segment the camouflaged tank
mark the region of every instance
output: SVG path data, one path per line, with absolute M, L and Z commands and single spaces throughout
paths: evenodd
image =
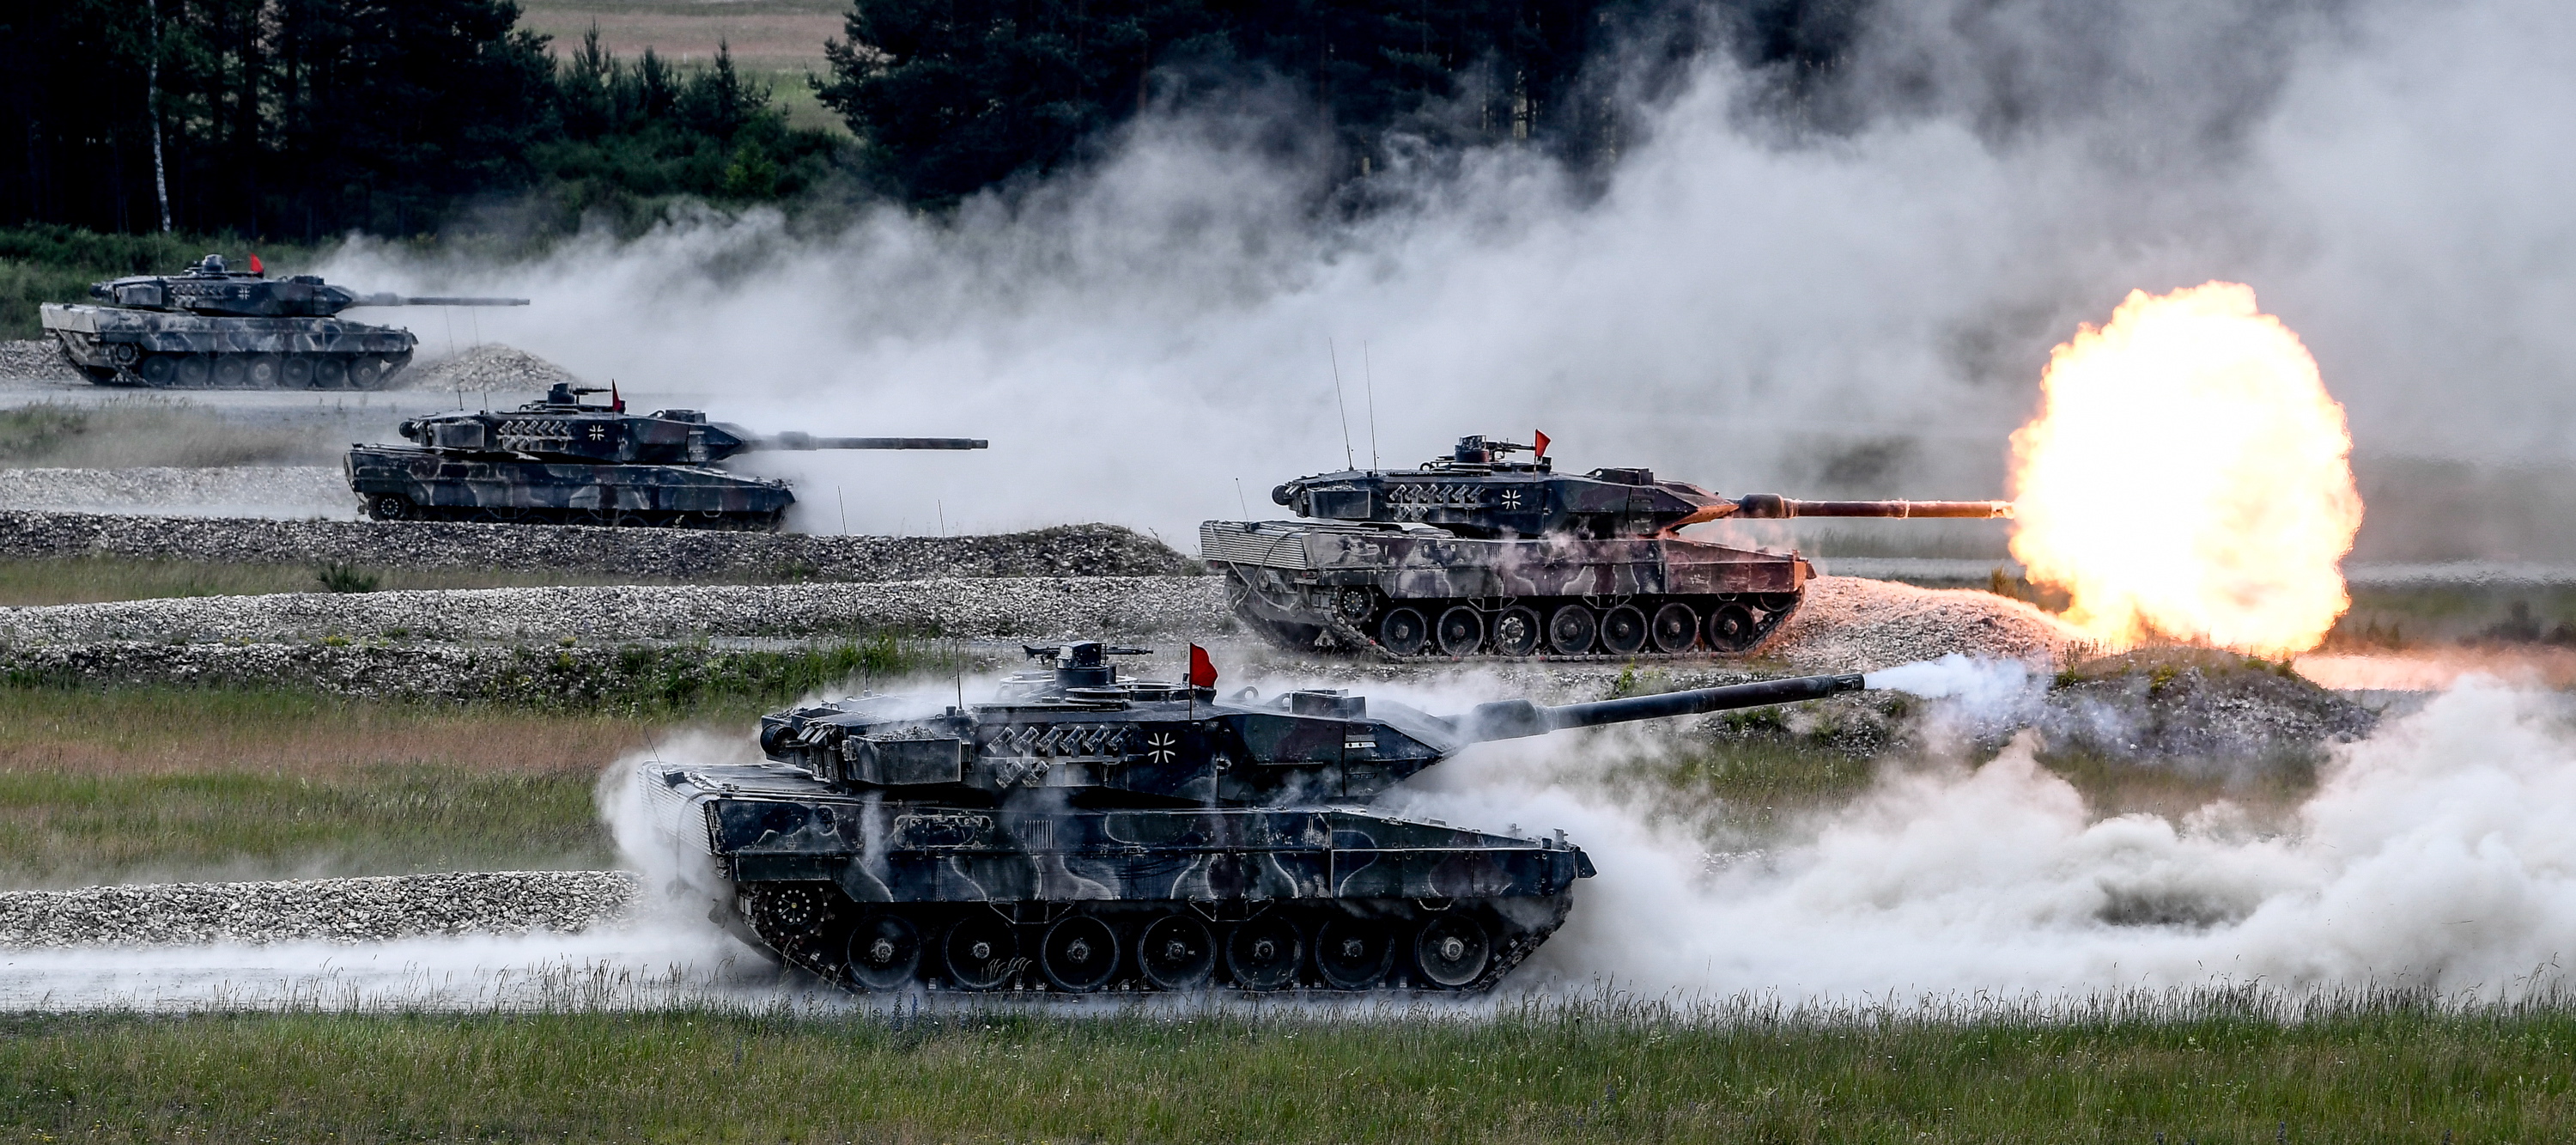
M 1705 521 L 1809 517 L 1998 518 L 2011 515 L 2008 501 L 1803 501 L 1756 494 L 1731 499 L 1636 468 L 1601 468 L 1577 475 L 1555 473 L 1542 436 L 1536 447 L 1469 436 L 1446 458 L 1409 470 L 1345 471 L 1301 478 L 1276 487 L 1272 498 L 1311 522 L 1203 522 L 1201 557 L 1225 577 L 1232 611 L 1252 630 L 1292 650 L 1327 648 L 1392 656 L 1626 659 L 1694 654 L 1743 655 L 1757 648 L 1795 609 L 1814 568 L 1797 555 L 1682 538 L 1676 530 Z
M 1490 989 L 1559 928 L 1592 861 L 1560 832 L 1534 839 L 1372 811 L 1369 801 L 1475 743 L 1574 728 L 1813 699 L 1865 687 L 1860 675 L 1814 676 L 1549 708 L 1513 699 L 1445 717 L 1337 691 L 1218 695 L 1214 670 L 1195 652 L 1188 682 L 1124 680 L 1108 657 L 1141 652 L 1087 642 L 1027 650 L 1051 668 L 1009 678 L 992 701 L 962 706 L 945 697 L 862 696 L 764 716 L 759 741 L 769 763 L 742 765 L 641 764 L 637 778 L 654 832 L 680 863 L 680 882 L 711 899 L 712 917 L 758 948 L 850 989 L 1185 990 L 1215 985 L 1247 990 Z
M 367 514 L 375 520 L 439 520 L 776 530 L 795 499 L 786 481 L 730 473 L 713 464 L 744 452 L 760 450 L 959 450 L 987 448 L 985 440 L 946 438 L 820 438 L 792 432 L 761 439 L 738 425 L 708 421 L 702 412 L 678 408 L 631 415 L 612 390 L 557 383 L 544 399 L 506 412 L 456 412 L 405 420 L 397 430 L 417 446 L 354 445 L 344 459 L 344 473 Z M 586 404 L 581 395 L 612 392 L 608 404 Z
M 386 385 L 409 364 L 418 339 L 407 330 L 342 321 L 336 316 L 350 308 L 388 306 L 513 306 L 529 304 L 527 299 L 361 295 L 308 274 L 269 279 L 254 257 L 250 274 L 229 272 L 221 255 L 209 255 L 180 275 L 128 277 L 91 285 L 89 293 L 106 305 L 43 304 L 39 322 L 73 365 L 97 384 L 168 388 L 371 389 Z

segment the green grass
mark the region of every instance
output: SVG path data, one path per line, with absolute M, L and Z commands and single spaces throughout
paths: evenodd
M 121 399 L 93 406 L 40 402 L 0 411 L 0 467 L 106 468 L 140 466 L 219 467 L 316 462 L 335 457 L 312 432 L 299 433 L 249 426 L 193 404 L 158 396 Z
M 616 852 L 592 806 L 593 768 L 530 774 L 496 774 L 469 767 L 379 766 L 326 777 L 236 771 L 209 774 L 88 776 L 48 772 L 0 772 L 0 885 L 41 886 L 204 879 L 369 875 L 488 869 L 595 869 L 616 866 Z
M 2293 1024 L 2226 1011 L 2161 1018 L 2105 1013 L 2066 1020 L 1798 1020 L 1752 1008 L 1733 1021 L 1696 1022 L 1645 1007 L 1596 1004 L 1513 1009 L 1492 1020 L 1310 1016 L 1047 1017 L 976 1012 L 899 1022 L 699 1011 L 634 1015 L 348 1016 L 27 1016 L 0 1020 L 0 1130 L 25 1140 L 456 1140 L 1513 1142 L 1522 1141 L 2184 1142 L 2565 1140 L 2576 1128 L 2576 1017 L 2562 1011 L 2458 1013 L 2396 1003 Z

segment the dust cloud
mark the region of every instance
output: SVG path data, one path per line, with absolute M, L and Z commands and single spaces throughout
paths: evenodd
M 1865 796 L 1772 849 L 1711 864 L 1696 843 L 1566 788 L 1530 783 L 1525 767 L 1471 764 L 1418 806 L 1470 822 L 1562 825 L 1593 855 L 1602 875 L 1583 884 L 1569 926 L 1537 955 L 1534 971 L 1565 985 L 1614 981 L 1636 989 L 1722 996 L 1750 990 L 1800 1001 L 1945 994 L 2041 996 L 2257 983 L 2290 991 L 2400 985 L 2492 998 L 2559 981 L 2563 957 L 2576 951 L 2576 846 L 2562 826 L 2576 810 L 2576 739 L 2564 698 L 2473 678 L 2360 742 L 2343 746 L 2290 827 L 2265 829 L 2222 800 L 2177 821 L 2151 816 L 2092 817 L 2075 789 L 2037 765 L 2027 735 L 1982 766 L 1886 770 Z
M 1597 184 L 1514 147 L 1380 172 L 1375 200 L 1399 205 L 1356 219 L 1314 209 L 1322 149 L 1274 146 L 1300 111 L 1261 91 L 1230 108 L 1149 115 L 1085 168 L 971 201 L 953 221 L 876 208 L 831 234 L 801 234 L 773 214 L 683 216 L 630 243 L 595 235 L 506 270 L 354 243 L 324 270 L 371 288 L 503 291 L 536 298 L 534 307 L 476 315 L 476 335 L 523 347 L 652 405 L 693 405 L 760 429 L 990 437 L 988 453 L 772 455 L 756 464 L 803 481 L 808 527 L 874 530 L 993 530 L 1103 517 L 1179 540 L 1201 518 L 1261 512 L 1276 480 L 1358 463 L 1414 464 L 1462 433 L 1551 434 L 1567 467 L 1633 463 L 1727 490 L 1866 485 L 1894 496 L 1991 496 L 2001 492 L 2004 436 L 2032 410 L 2045 351 L 2136 287 L 2158 292 L 2215 278 L 2246 282 L 2316 350 L 2330 389 L 2349 406 L 2360 453 L 2553 465 L 2572 460 L 2575 267 L 2545 254 L 2576 244 L 2576 154 L 2557 141 L 2576 96 L 2576 11 L 2538 0 L 2302 7 L 2214 2 L 2115 10 L 2044 0 L 1994 4 L 1875 5 L 1841 71 L 1799 102 L 1781 77 L 1708 54 L 1675 93 L 1635 106 L 1636 138 Z

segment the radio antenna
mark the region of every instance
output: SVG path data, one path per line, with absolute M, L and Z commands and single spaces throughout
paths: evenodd
M 1248 501 L 1244 495 L 1241 479 L 1238 475 L 1234 480 L 1238 495 L 1239 507 L 1244 518 L 1249 519 Z
M 1365 339 L 1363 343 L 1364 381 L 1367 403 L 1368 423 L 1372 446 L 1372 473 L 1380 468 L 1377 436 L 1374 418 L 1373 371 L 1370 364 L 1369 351 L 1369 344 Z
M 1341 427 L 1345 441 L 1346 457 L 1346 468 L 1356 470 L 1356 463 L 1348 424 L 1346 403 L 1341 379 L 1338 372 L 1337 352 L 1334 348 L 1332 340 L 1328 336 L 1328 353 L 1331 357 L 1333 377 L 1335 382 L 1337 405 L 1340 411 Z

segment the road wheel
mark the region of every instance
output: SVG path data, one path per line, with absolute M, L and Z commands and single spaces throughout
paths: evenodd
M 1550 649 L 1560 655 L 1581 655 L 1591 651 L 1597 637 L 1599 622 L 1592 610 L 1580 604 L 1567 604 L 1556 609 L 1549 619 L 1547 636 Z
M 1275 912 L 1235 925 L 1227 939 L 1224 952 L 1227 971 L 1237 987 L 1252 991 L 1268 991 L 1291 985 L 1303 960 L 1304 948 L 1298 929 L 1282 914 Z
M 295 389 L 308 389 L 314 386 L 314 362 L 308 355 L 295 354 L 285 356 L 280 360 L 279 381 L 282 388 Z
M 1042 938 L 1038 958 L 1040 970 L 1051 986 L 1067 992 L 1089 992 L 1107 984 L 1121 963 L 1117 934 L 1106 922 L 1094 916 L 1077 914 L 1065 918 L 1050 926 Z
M 212 384 L 218 388 L 232 389 L 244 387 L 247 383 L 249 363 L 243 356 L 224 354 L 214 356 L 211 366 Z
M 348 388 L 349 364 L 344 357 L 336 355 L 323 355 L 315 358 L 312 388 L 333 390 Z
M 1473 915 L 1453 910 L 1435 916 L 1423 925 L 1414 945 L 1416 962 L 1424 979 L 1442 988 L 1455 989 L 1470 985 L 1482 975 L 1490 962 L 1492 946 L 1491 936 Z
M 1714 610 L 1707 622 L 1707 636 L 1710 646 L 1717 651 L 1729 654 L 1740 653 L 1749 649 L 1758 639 L 1762 631 L 1752 611 L 1740 603 L 1727 603 Z
M 348 380 L 352 389 L 374 389 L 386 375 L 383 366 L 378 359 L 363 356 L 353 359 L 348 365 Z
M 1205 986 L 1212 977 L 1217 957 L 1213 937 L 1205 924 L 1193 915 L 1171 914 L 1156 920 L 1145 929 L 1136 955 L 1140 971 L 1149 983 L 1163 990 L 1185 990 Z
M 418 516 L 417 507 L 407 498 L 398 494 L 384 494 L 369 499 L 367 506 L 368 516 L 377 521 L 399 521 L 413 519 Z
M 1651 624 L 1650 639 L 1657 651 L 1665 653 L 1680 653 L 1688 650 L 1698 640 L 1700 623 L 1697 615 L 1689 606 L 1676 602 L 1665 604 L 1654 612 Z
M 194 388 L 201 387 L 207 384 L 211 368 L 209 360 L 203 355 L 190 354 L 177 357 L 174 383 L 180 387 Z
M 1421 613 L 1410 607 L 1399 607 L 1390 610 L 1381 618 L 1376 636 L 1378 643 L 1388 651 L 1400 656 L 1409 656 L 1419 653 L 1425 645 L 1428 635 L 1427 626 Z
M 973 911 L 951 925 L 942 943 L 942 955 L 950 976 L 961 989 L 976 991 L 992 990 L 1007 984 L 1019 970 L 1018 939 L 1011 925 L 987 911 Z
M 245 385 L 255 389 L 277 389 L 281 379 L 281 362 L 277 355 L 258 355 L 249 359 L 245 366 Z
M 1318 930 L 1315 962 L 1320 975 L 1328 985 L 1341 990 L 1368 990 L 1383 982 L 1392 966 L 1394 947 L 1389 930 L 1377 921 L 1345 915 L 1336 915 L 1327 919 Z
M 1436 632 L 1437 643 L 1442 653 L 1455 658 L 1474 654 L 1483 643 L 1485 632 L 1482 616 L 1473 608 L 1465 605 L 1457 605 L 1442 612 Z
M 1602 619 L 1600 637 L 1602 645 L 1611 653 L 1625 655 L 1637 653 L 1645 647 L 1649 636 L 1649 623 L 1643 612 L 1634 606 L 1622 605 L 1608 611 Z
M 881 991 L 899 989 L 911 983 L 917 975 L 923 952 L 923 940 L 919 928 L 907 918 L 892 914 L 876 914 L 861 922 L 849 936 L 846 964 L 852 980 L 864 988 Z
M 178 361 L 174 356 L 163 354 L 144 355 L 135 367 L 136 373 L 147 383 L 157 387 L 173 385 L 176 380 Z
M 1542 632 L 1541 621 L 1536 611 L 1525 606 L 1514 606 L 1503 611 L 1496 619 L 1493 626 L 1492 649 L 1498 656 L 1521 657 L 1531 655 L 1540 643 Z

